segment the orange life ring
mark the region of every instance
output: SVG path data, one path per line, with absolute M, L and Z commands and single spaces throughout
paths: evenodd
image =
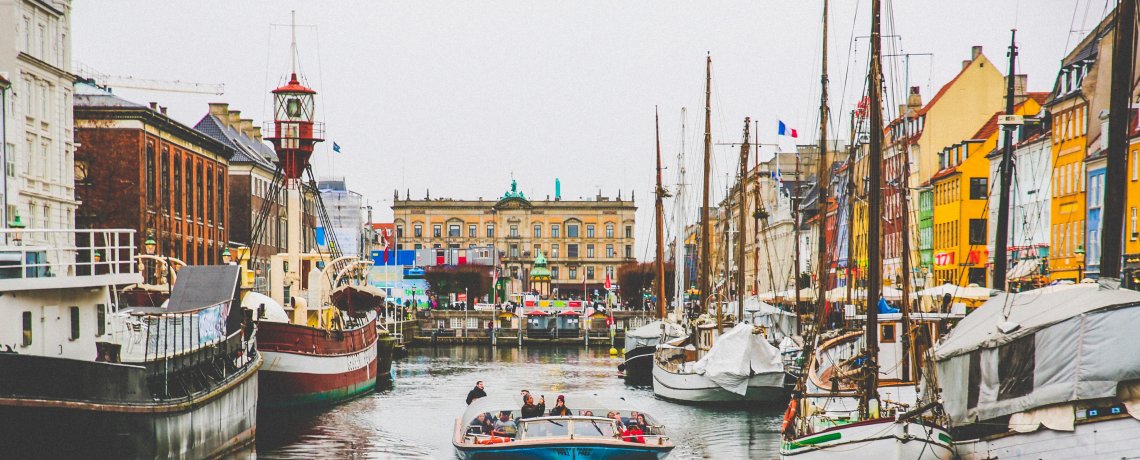
M 781 431 L 782 433 L 787 432 L 795 416 L 797 408 L 797 399 L 792 399 L 789 404 L 785 412 L 783 419 Z

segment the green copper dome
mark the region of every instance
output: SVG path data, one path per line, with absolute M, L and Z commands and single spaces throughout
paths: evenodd
M 547 261 L 542 252 L 538 251 L 533 267 L 530 273 L 530 277 L 532 281 L 550 281 L 551 273 L 547 265 Z

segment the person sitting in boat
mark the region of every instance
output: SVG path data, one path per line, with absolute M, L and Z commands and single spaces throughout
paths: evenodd
M 524 389 L 520 391 L 520 395 L 525 405 L 526 399 L 526 397 L 530 394 L 529 390 Z
M 493 427 L 493 432 L 498 432 L 506 434 L 513 434 L 516 429 L 514 422 L 510 419 L 511 411 L 500 411 L 499 416 L 494 422 Z
M 627 442 L 632 442 L 645 444 L 645 442 L 641 428 L 636 424 L 631 422 L 631 423 L 621 434 L 622 439 Z
M 558 395 L 556 402 L 556 406 L 552 408 L 549 415 L 552 416 L 570 416 L 574 414 L 565 404 L 565 395 Z
M 521 418 L 542 417 L 545 413 L 545 398 L 543 394 L 538 404 L 534 403 L 533 395 L 527 394 L 524 397 L 525 403 L 521 410 Z
M 648 424 L 645 418 L 644 414 L 639 413 L 635 418 L 636 424 L 644 434 L 655 434 L 653 431 L 653 427 Z
M 590 410 L 586 410 L 581 413 L 582 416 L 586 416 L 591 417 L 595 415 Z
M 622 418 L 618 412 L 614 411 L 611 411 L 607 413 L 606 417 L 615 421 L 617 425 L 619 431 L 623 431 L 625 429 Z
M 474 387 L 468 394 L 465 402 L 469 405 L 475 400 L 479 398 L 486 397 L 487 393 L 485 392 L 484 387 L 483 381 L 477 381 Z
M 468 433 L 478 433 L 485 434 L 490 432 L 486 427 L 486 422 L 487 422 L 485 413 L 479 413 L 474 420 L 472 420 L 468 429 Z

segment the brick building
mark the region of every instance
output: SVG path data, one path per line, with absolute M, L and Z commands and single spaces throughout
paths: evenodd
M 235 154 L 231 148 L 196 130 L 173 120 L 154 102 L 148 107 L 118 97 L 107 90 L 88 83 L 75 84 L 74 113 L 76 128 L 75 139 L 79 146 L 75 156 L 76 193 L 81 202 L 76 219 L 78 228 L 124 228 L 137 230 L 140 253 L 146 238 L 153 238 L 157 245 L 156 254 L 178 258 L 189 264 L 217 264 L 228 239 L 229 218 L 227 192 L 228 161 Z

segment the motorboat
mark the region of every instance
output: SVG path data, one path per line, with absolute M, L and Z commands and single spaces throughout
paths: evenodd
M 684 330 L 678 325 L 672 322 L 657 320 L 637 328 L 626 333 L 623 354 L 624 360 L 617 368 L 628 385 L 648 385 L 652 383 L 653 355 L 659 343 L 667 342 L 684 337 Z
M 573 405 L 574 415 L 519 418 L 521 401 L 507 398 L 481 398 L 473 401 L 455 422 L 453 441 L 458 457 L 462 459 L 663 459 L 676 447 L 664 433 L 664 426 L 650 415 L 619 403 L 607 403 L 590 397 L 567 395 L 567 403 Z M 631 424 L 634 413 L 638 413 L 645 419 L 646 427 L 642 435 L 628 435 L 623 438 L 623 426 Z M 480 423 L 480 419 L 495 419 L 494 426 L 489 428 Z M 613 419 L 604 416 L 610 413 L 617 414 Z

